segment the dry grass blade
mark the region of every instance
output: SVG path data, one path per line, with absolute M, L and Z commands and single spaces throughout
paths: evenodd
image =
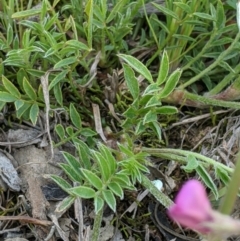
M 51 221 L 43 220 L 36 219 L 28 216 L 0 216 L 0 220 L 3 221 L 13 220 L 22 222 L 34 224 L 36 225 L 49 226 L 53 225 L 53 223 Z

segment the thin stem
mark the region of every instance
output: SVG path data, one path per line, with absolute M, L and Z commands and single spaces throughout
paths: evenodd
M 75 137 L 79 136 L 82 131 L 82 129 L 81 129 L 77 131 L 73 134 L 73 135 L 69 137 L 54 145 L 55 148 L 60 146 L 69 141 L 70 141 Z
M 225 101 L 211 98 L 197 95 L 196 94 L 192 94 L 188 92 L 185 92 L 185 96 L 183 96 L 187 99 L 193 100 L 199 102 L 200 102 L 207 105 L 217 106 L 229 108 L 236 109 L 240 109 L 240 104 L 237 102 L 229 101 Z
M 155 32 L 150 22 L 147 14 L 145 5 L 144 0 L 142 0 L 142 3 L 144 7 L 143 8 L 145 16 L 147 22 L 151 32 L 153 36 L 153 38 L 156 44 L 158 49 L 160 48 L 158 40 Z
M 142 151 L 145 152 L 146 152 L 152 155 L 158 155 L 162 153 L 166 153 L 179 155 L 187 157 L 189 155 L 191 155 L 197 158 L 198 159 L 203 161 L 216 167 L 217 167 L 221 168 L 225 170 L 229 173 L 233 173 L 233 169 L 227 166 L 212 159 L 197 153 L 190 151 L 182 150 L 178 149 L 174 149 L 168 148 L 170 149 L 165 148 L 161 149 L 155 148 L 142 148 Z M 239 176 L 240 178 L 240 175 Z
M 221 53 L 217 59 L 210 65 L 205 69 L 199 73 L 199 74 L 192 78 L 188 81 L 179 87 L 183 89 L 197 81 L 202 77 L 205 75 L 214 68 L 230 53 L 237 42 L 239 41 L 240 37 L 240 31 L 236 36 L 236 37 L 232 43 L 229 47 L 228 49 Z
M 185 156 L 180 156 L 175 154 L 169 153 L 161 153 L 157 154 L 154 154 L 154 156 L 161 157 L 163 159 L 169 160 L 169 161 L 173 160 L 180 163 L 185 164 L 187 164 L 188 161 Z M 204 162 L 200 161 L 203 166 L 207 168 L 210 166 L 209 164 Z
M 101 224 L 102 220 L 103 212 L 103 207 L 96 215 L 94 221 L 93 231 L 92 234 L 91 241 L 98 241 Z
M 148 189 L 151 194 L 165 207 L 168 208 L 173 205 L 173 203 L 171 199 L 163 193 L 157 189 L 151 181 L 144 175 L 142 175 L 142 182 L 141 184 L 147 189 Z
M 234 69 L 234 73 L 230 72 L 227 76 L 225 76 L 223 80 L 217 84 L 214 88 L 209 91 L 208 94 L 210 96 L 217 94 L 222 91 L 224 87 L 228 85 L 233 79 L 235 77 L 239 74 L 240 70 L 240 65 L 237 65 Z
M 224 214 L 229 215 L 231 212 L 234 206 L 236 200 L 240 185 L 240 174 L 239 176 L 240 170 L 240 151 L 237 155 L 237 161 L 234 172 L 232 176 L 231 180 L 229 184 L 224 198 L 220 206 L 220 207 L 219 211 Z

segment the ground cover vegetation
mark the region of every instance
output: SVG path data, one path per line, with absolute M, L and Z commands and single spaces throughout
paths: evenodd
M 59 165 L 65 176 L 54 175 L 48 176 L 68 194 L 57 206 L 55 211 L 59 214 L 69 212 L 74 203 L 83 208 L 82 203 L 90 202 L 95 214 L 90 241 L 100 240 L 99 231 L 101 227 L 104 211 L 123 213 L 129 200 L 135 201 L 137 193 L 146 189 L 151 194 L 144 203 L 156 200 L 167 209 L 172 203 L 174 193 L 185 179 L 196 177 L 203 183 L 209 192 L 211 201 L 217 206 L 221 198 L 226 192 L 226 188 L 234 169 L 234 157 L 237 151 L 239 141 L 236 135 L 239 126 L 240 90 L 239 66 L 240 35 L 236 20 L 236 2 L 232 0 L 225 1 L 215 0 L 172 1 L 116 0 L 73 0 L 69 1 L 59 0 L 35 2 L 30 1 L 0 0 L 0 107 L 2 114 L 2 131 L 6 132 L 16 124 L 42 130 L 43 136 L 47 136 L 51 151 L 50 162 L 56 149 L 62 151 L 65 161 Z M 125 225 L 117 214 L 111 222 L 123 233 L 125 239 L 146 240 L 145 232 L 129 232 L 131 224 L 135 226 L 140 221 L 143 228 L 144 214 L 150 220 L 149 212 L 147 208 L 134 219 L 125 217 Z M 78 240 L 86 240 L 84 227 L 83 214 L 79 213 Z M 151 181 L 154 177 L 160 178 L 170 193 L 160 192 Z M 175 185 L 173 189 L 167 181 L 171 180 Z M 190 128 L 192 132 L 192 137 L 187 136 Z M 170 167 L 174 167 L 172 173 L 168 172 Z M 67 240 L 63 233 L 60 238 Z M 67 150 L 70 145 L 72 152 Z M 9 147 L 10 141 L 5 146 Z

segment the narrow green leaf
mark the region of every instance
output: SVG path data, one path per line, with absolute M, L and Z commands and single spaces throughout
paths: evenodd
M 103 190 L 102 195 L 103 193 L 103 197 L 106 202 L 111 209 L 115 212 L 116 210 L 116 200 L 112 192 L 113 191 L 107 190 Z
M 161 127 L 158 121 L 156 121 L 149 124 L 152 125 L 152 128 L 154 132 L 155 130 L 159 140 L 160 142 L 162 139 L 162 134 L 161 136 L 162 131 L 161 133 Z
M 61 124 L 57 124 L 55 127 L 55 130 L 61 140 L 63 140 L 65 136 L 65 131 L 62 125 Z
M 17 35 L 16 34 L 13 40 L 13 44 L 12 42 L 13 49 L 19 49 L 20 47 L 19 40 L 19 36 Z
M 216 172 L 215 172 L 217 177 L 223 182 L 226 187 L 228 185 L 231 178 L 230 177 L 228 173 L 228 172 L 221 168 L 216 168 Z
M 223 4 L 221 1 L 218 1 L 217 4 L 216 19 L 216 25 L 217 29 L 221 29 L 225 27 L 226 21 L 226 16 Z
M 43 102 L 45 102 L 44 97 L 42 85 L 39 85 L 37 92 L 38 99 Z
M 17 98 L 11 94 L 7 92 L 1 91 L 0 92 L 0 101 L 7 102 L 13 102 L 17 100 Z
M 143 123 L 143 120 L 142 120 L 138 122 L 135 128 L 135 135 L 139 135 L 145 131 L 146 127 Z
M 63 106 L 63 100 L 62 91 L 60 83 L 56 84 L 53 88 L 54 92 L 54 95 L 59 105 L 60 103 L 60 106 Z
M 24 76 L 23 83 L 23 87 L 25 92 L 31 100 L 32 100 L 36 101 L 37 97 L 35 90 L 33 88 L 26 78 Z
M 97 133 L 89 128 L 82 128 L 81 133 L 82 136 L 87 137 L 92 137 L 96 135 L 97 135 Z
M 70 192 L 75 195 L 82 198 L 87 199 L 93 198 L 95 197 L 95 193 L 94 189 L 90 188 L 91 187 L 80 186 L 78 187 L 76 187 L 69 189 Z
M 102 144 L 99 144 L 98 148 L 100 151 L 102 155 L 105 159 L 107 161 L 110 172 L 110 173 L 112 176 L 115 172 L 117 167 L 116 162 L 117 162 L 113 155 L 112 154 L 109 148 L 106 146 Z
M 173 4 L 177 6 L 186 12 L 186 13 L 191 14 L 192 11 L 189 5 L 185 3 L 179 2 L 173 2 Z
M 221 39 L 218 39 L 212 42 L 211 45 L 212 46 L 220 46 L 232 43 L 233 41 L 233 39 L 229 37 L 221 37 Z
M 113 8 L 110 12 L 110 13 L 105 22 L 106 22 L 106 24 L 111 22 L 116 16 L 116 15 L 120 13 L 124 6 L 127 6 L 125 5 L 129 3 L 129 1 L 127 0 L 120 0 L 122 1 L 117 1 Z
M 48 88 L 50 90 L 57 84 L 64 79 L 69 70 L 64 70 L 60 72 L 51 82 Z
M 30 29 L 34 30 L 40 34 L 44 31 L 44 30 L 43 26 L 39 23 L 28 20 L 22 20 L 21 22 L 21 26 L 22 25 Z
M 187 35 L 179 34 L 173 34 L 172 37 L 177 39 L 186 41 L 191 42 L 196 42 L 196 39 L 191 37 Z
M 65 159 L 73 169 L 77 172 L 81 171 L 80 170 L 80 164 L 76 158 L 74 156 L 67 152 L 62 152 Z
M 70 165 L 63 163 L 59 164 L 60 166 L 71 180 L 74 182 L 76 182 L 81 183 L 83 179 L 83 178 L 80 173 L 80 172 L 77 173 Z
M 118 196 L 122 199 L 123 199 L 124 195 L 124 194 L 123 190 L 119 184 L 115 182 L 112 182 L 108 184 L 108 187 L 114 194 Z
M 24 105 L 24 101 L 20 100 L 15 101 L 14 103 L 16 110 L 18 110 Z
M 69 109 L 70 113 L 70 118 L 75 127 L 78 127 L 76 128 L 80 129 L 82 128 L 82 124 L 80 116 L 74 105 L 71 103 L 70 106 L 70 111 Z
M 85 11 L 88 17 L 87 26 L 87 38 L 88 46 L 91 50 L 92 49 L 92 45 L 93 37 L 92 38 L 93 30 L 93 11 L 94 13 L 93 8 L 94 4 L 93 0 L 88 0 L 85 8 Z
M 162 105 L 162 104 L 159 99 L 157 94 L 156 94 L 152 96 L 147 103 L 146 102 L 145 108 L 150 107 L 158 106 Z
M 91 149 L 91 153 L 95 160 L 97 161 L 101 175 L 104 182 L 109 180 L 111 174 L 110 173 L 110 168 L 109 168 L 107 160 L 101 155 L 102 154 L 96 151 L 92 150 Z
M 82 165 L 80 166 L 84 167 L 84 168 L 89 170 L 90 169 L 92 165 L 90 159 L 90 152 L 89 147 L 82 141 L 80 140 L 76 143 L 74 143 L 77 148 L 80 161 Z
M 131 184 L 131 182 L 129 178 L 129 177 L 124 174 L 123 174 L 120 172 L 118 172 L 111 180 L 113 181 L 111 182 L 116 182 L 122 186 L 124 184 L 128 185 L 127 186 Z
M 161 106 L 163 107 L 159 107 L 155 108 L 155 113 L 158 114 L 170 115 L 178 113 L 178 109 L 176 107 L 172 106 Z
M 61 201 L 61 202 L 57 204 L 55 211 L 57 213 L 64 213 L 71 207 L 74 202 L 76 198 L 73 196 L 69 196 L 65 198 Z
M 193 15 L 203 19 L 208 19 L 206 20 L 214 21 L 215 20 L 211 15 L 204 13 L 199 12 L 195 12 L 194 14 L 193 12 Z
M 117 55 L 121 58 L 129 65 L 138 73 L 142 75 L 144 77 L 151 83 L 153 83 L 153 80 L 150 72 L 145 65 L 140 62 L 139 60 L 134 57 L 129 55 L 119 54 Z
M 58 51 L 54 48 L 52 47 L 48 49 L 45 53 L 43 57 L 44 58 L 48 58 L 56 53 Z
M 81 170 L 84 176 L 92 186 L 94 186 L 97 190 L 98 188 L 98 190 L 102 188 L 103 186 L 102 180 L 95 174 L 91 171 L 86 169 L 81 168 Z
M 48 20 L 44 27 L 46 31 L 47 30 L 48 31 L 50 29 L 54 28 L 55 23 L 58 21 L 59 17 L 59 13 L 55 13 L 57 14 L 51 14 L 52 17 L 49 19 Z M 61 0 L 57 0 L 54 2 L 58 1 L 58 2 Z M 52 8 L 54 8 L 54 5 L 52 5 Z
M 104 24 L 103 23 L 105 22 L 106 16 L 105 12 L 100 8 L 102 7 L 95 4 L 94 9 L 94 17 L 93 21 L 95 26 L 99 27 L 99 24 L 103 26 L 99 28 L 103 29 L 104 28 Z M 103 2 L 102 0 L 101 2 Z M 97 21 L 97 25 L 96 23 Z
M 98 196 L 94 198 L 94 202 L 95 212 L 97 215 L 99 211 L 102 210 L 102 209 L 104 205 L 104 200 L 100 197 Z
M 165 7 L 163 5 L 157 4 L 153 2 L 152 3 L 153 5 L 162 12 L 166 15 L 171 17 L 177 20 L 179 20 L 179 19 L 176 13 Z
M 155 83 L 148 85 L 146 89 L 144 90 L 143 95 L 143 96 L 155 93 L 155 92 L 159 92 L 159 86 Z
M 118 146 L 121 152 L 127 156 L 129 157 L 133 157 L 134 156 L 134 152 L 133 154 L 132 150 L 129 149 L 132 147 L 130 147 L 126 145 L 126 146 L 120 143 L 118 143 Z
M 58 69 L 63 67 L 67 68 L 65 67 L 69 67 L 67 66 L 77 62 L 78 61 L 77 57 L 71 57 L 64 59 L 59 61 L 59 62 L 54 65 L 54 69 Z
M 21 95 L 17 88 L 13 85 L 11 81 L 10 81 L 4 76 L 2 76 L 2 81 L 5 88 L 8 92 L 17 98 L 21 98 Z
M 210 188 L 214 195 L 216 200 L 218 200 L 219 195 L 218 192 L 217 188 L 214 182 L 209 174 L 205 168 L 200 164 L 198 164 L 198 168 L 197 166 L 196 170 L 198 174 L 201 178 L 205 184 L 206 186 Z
M 158 75 L 157 82 L 156 82 L 158 86 L 159 86 L 164 83 L 167 77 L 169 70 L 169 59 L 167 53 L 168 52 L 164 50 L 161 60 L 160 69 Z
M 68 126 L 66 129 L 66 131 L 69 136 L 69 137 L 74 136 L 74 131 L 72 126 Z
M 166 98 L 175 88 L 178 82 L 182 72 L 180 69 L 178 69 L 174 71 L 168 78 L 165 84 L 164 89 L 160 92 L 159 97 L 160 98 Z
M 143 121 L 143 125 L 145 125 L 145 124 L 157 121 L 157 116 L 155 112 L 153 111 L 155 110 L 149 110 L 147 114 L 144 116 Z
M 73 47 L 77 49 L 77 50 L 81 50 L 90 51 L 90 48 L 89 50 L 88 46 L 81 42 L 77 40 L 70 40 L 66 42 L 66 45 L 68 45 Z
M 31 121 L 35 127 L 38 118 L 39 112 L 39 107 L 37 103 L 34 103 L 31 107 L 29 116 Z
M 17 110 L 16 114 L 17 118 L 19 118 L 20 119 L 25 113 L 26 112 L 30 109 L 31 105 L 30 103 L 26 103 L 26 102 L 18 109 Z
M 12 16 L 13 19 L 20 18 L 24 18 L 40 14 L 41 13 L 41 9 L 31 9 L 23 11 L 15 12 Z
M 137 118 L 138 112 L 139 111 L 135 108 L 133 107 L 135 106 L 130 106 L 123 114 L 127 119 L 132 120 L 133 118 Z
M 47 14 L 47 2 L 48 1 L 45 0 L 41 1 L 41 10 L 40 17 L 40 21 L 43 22 L 45 17 Z
M 9 22 L 7 30 L 7 45 L 10 46 L 13 40 L 13 30 L 11 25 Z
M 51 175 L 51 179 L 59 185 L 62 189 L 68 193 L 69 193 L 69 189 L 73 187 L 66 181 L 62 178 L 56 175 Z
M 132 68 L 125 64 L 123 64 L 124 74 L 125 80 L 129 90 L 134 99 L 138 98 L 139 96 L 139 85 L 134 73 L 134 70 L 133 72 Z
M 45 72 L 41 70 L 33 69 L 28 69 L 27 68 L 26 73 L 25 70 L 24 69 L 20 69 L 24 71 L 22 72 L 25 72 L 25 74 L 22 76 L 21 77 L 23 80 L 23 77 L 27 78 L 27 73 L 29 73 L 29 74 L 38 78 L 39 78 L 45 74 Z
M 220 66 L 224 69 L 228 71 L 233 74 L 235 74 L 235 72 L 229 64 L 225 61 L 221 61 L 220 63 L 219 61 L 219 66 Z

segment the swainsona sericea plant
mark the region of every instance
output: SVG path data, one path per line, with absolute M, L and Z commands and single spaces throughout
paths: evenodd
M 183 226 L 196 231 L 202 234 L 209 235 L 221 238 L 225 238 L 231 235 L 240 233 L 240 221 L 232 218 L 230 216 L 224 215 L 219 212 L 212 209 L 205 190 L 204 186 L 199 181 L 195 180 L 190 180 L 185 183 L 179 192 L 175 200 L 175 204 L 169 208 L 168 213 L 171 219 L 177 222 Z

